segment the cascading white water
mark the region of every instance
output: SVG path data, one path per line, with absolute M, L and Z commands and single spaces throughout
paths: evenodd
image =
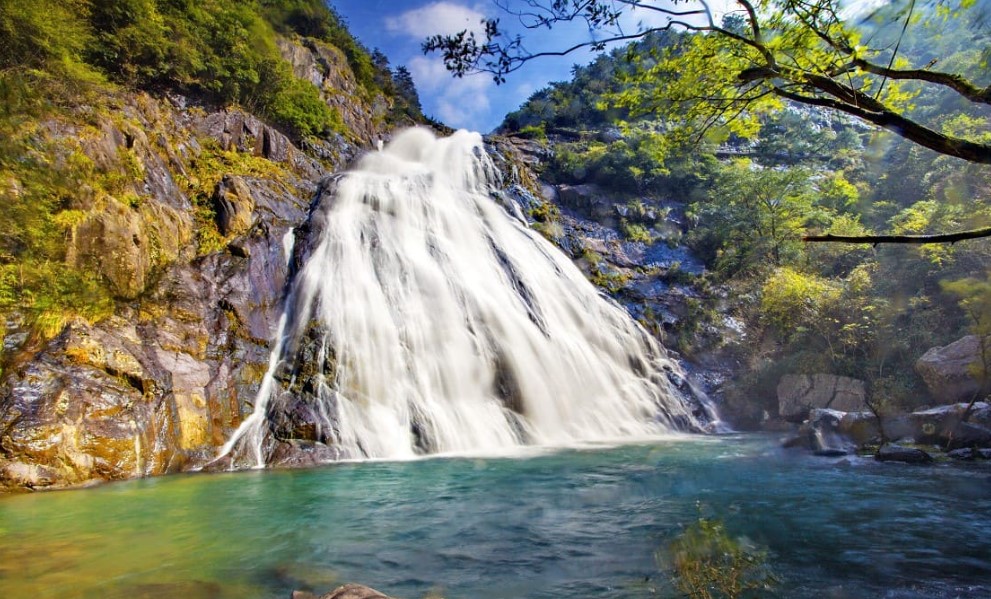
M 292 392 L 275 379 L 280 363 L 291 359 L 306 330 L 320 330 L 320 359 L 334 362 L 311 368 L 319 380 L 307 399 L 325 441 L 351 457 L 402 458 L 425 452 L 489 451 L 525 444 L 558 444 L 652 435 L 698 425 L 690 408 L 668 383 L 668 373 L 679 368 L 623 309 L 604 297 L 558 249 L 502 209 L 490 196 L 497 175 L 478 134 L 461 131 L 440 140 L 422 128 L 403 132 L 382 150 L 365 155 L 354 170 L 339 180 L 333 201 L 324 201 L 321 236 L 297 275 L 254 411 L 225 446 L 222 453 L 251 451 L 261 466 L 271 416 Z

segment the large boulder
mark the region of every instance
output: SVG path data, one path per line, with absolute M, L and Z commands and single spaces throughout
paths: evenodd
M 844 434 L 842 423 L 846 413 L 828 409 L 812 409 L 808 419 L 802 425 L 795 436 L 785 441 L 783 445 L 787 448 L 802 448 L 822 456 L 835 456 L 844 455 L 856 451 L 858 444 L 853 442 L 848 436 Z
M 889 439 L 897 441 L 908 441 L 942 446 L 950 449 L 962 447 L 991 447 L 991 429 L 988 425 L 991 421 L 991 406 L 983 402 L 978 402 L 972 408 L 965 423 L 963 419 L 969 404 L 960 403 L 884 418 L 884 432 Z
M 929 349 L 915 364 L 915 369 L 924 381 L 934 399 L 941 403 L 952 403 L 970 401 L 982 386 L 975 376 L 981 365 L 981 350 L 979 336 L 968 335 L 948 345 Z
M 777 388 L 779 417 L 791 422 L 802 422 L 809 417 L 810 410 L 826 408 L 843 412 L 858 412 L 866 409 L 864 382 L 856 379 L 829 374 L 801 375 L 790 374 L 782 377 Z

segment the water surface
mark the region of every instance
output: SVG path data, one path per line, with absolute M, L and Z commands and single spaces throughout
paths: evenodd
M 673 596 L 653 556 L 697 518 L 699 501 L 706 515 L 723 519 L 728 530 L 768 550 L 771 566 L 782 580 L 777 597 L 990 597 L 991 589 L 991 467 L 986 463 L 937 465 L 932 467 L 876 464 L 868 460 L 834 460 L 783 454 L 769 436 L 674 439 L 614 448 L 570 449 L 513 458 L 438 458 L 418 461 L 339 464 L 306 471 L 257 471 L 216 475 L 185 475 L 107 485 L 93 489 L 0 498 L 0 597 L 116 598 L 181 597 L 185 599 L 287 597 L 294 587 L 323 591 L 352 580 L 410 599 L 437 591 L 450 598 L 644 597 Z

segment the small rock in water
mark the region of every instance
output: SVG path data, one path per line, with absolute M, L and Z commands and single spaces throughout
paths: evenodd
M 971 448 L 960 448 L 962 449 L 957 449 L 947 452 L 947 456 L 956 460 L 966 460 L 968 461 L 973 460 L 977 457 L 977 452 Z
M 875 455 L 875 460 L 883 462 L 892 461 L 910 463 L 929 463 L 934 460 L 928 453 L 920 449 L 906 447 L 895 445 L 888 445 L 881 448 Z
M 357 584 L 350 583 L 339 587 L 328 593 L 318 598 L 315 594 L 304 591 L 293 591 L 290 599 L 391 599 L 391 598 L 369 587 Z

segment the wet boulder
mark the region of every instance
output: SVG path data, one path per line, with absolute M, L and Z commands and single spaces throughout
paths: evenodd
M 934 460 L 931 455 L 921 449 L 901 446 L 897 445 L 884 445 L 875 455 L 875 460 L 882 462 L 898 462 L 918 464 L 925 464 L 930 463 Z
M 835 410 L 825 409 L 814 409 L 795 435 L 784 442 L 783 447 L 788 448 L 800 448 L 808 450 L 817 455 L 830 457 L 844 455 L 855 452 L 858 446 L 843 434 L 841 424 L 846 414 Z
M 880 441 L 881 431 L 878 425 L 878 420 L 871 412 L 849 412 L 843 414 L 838 424 L 837 432 L 858 446 L 862 447 Z

